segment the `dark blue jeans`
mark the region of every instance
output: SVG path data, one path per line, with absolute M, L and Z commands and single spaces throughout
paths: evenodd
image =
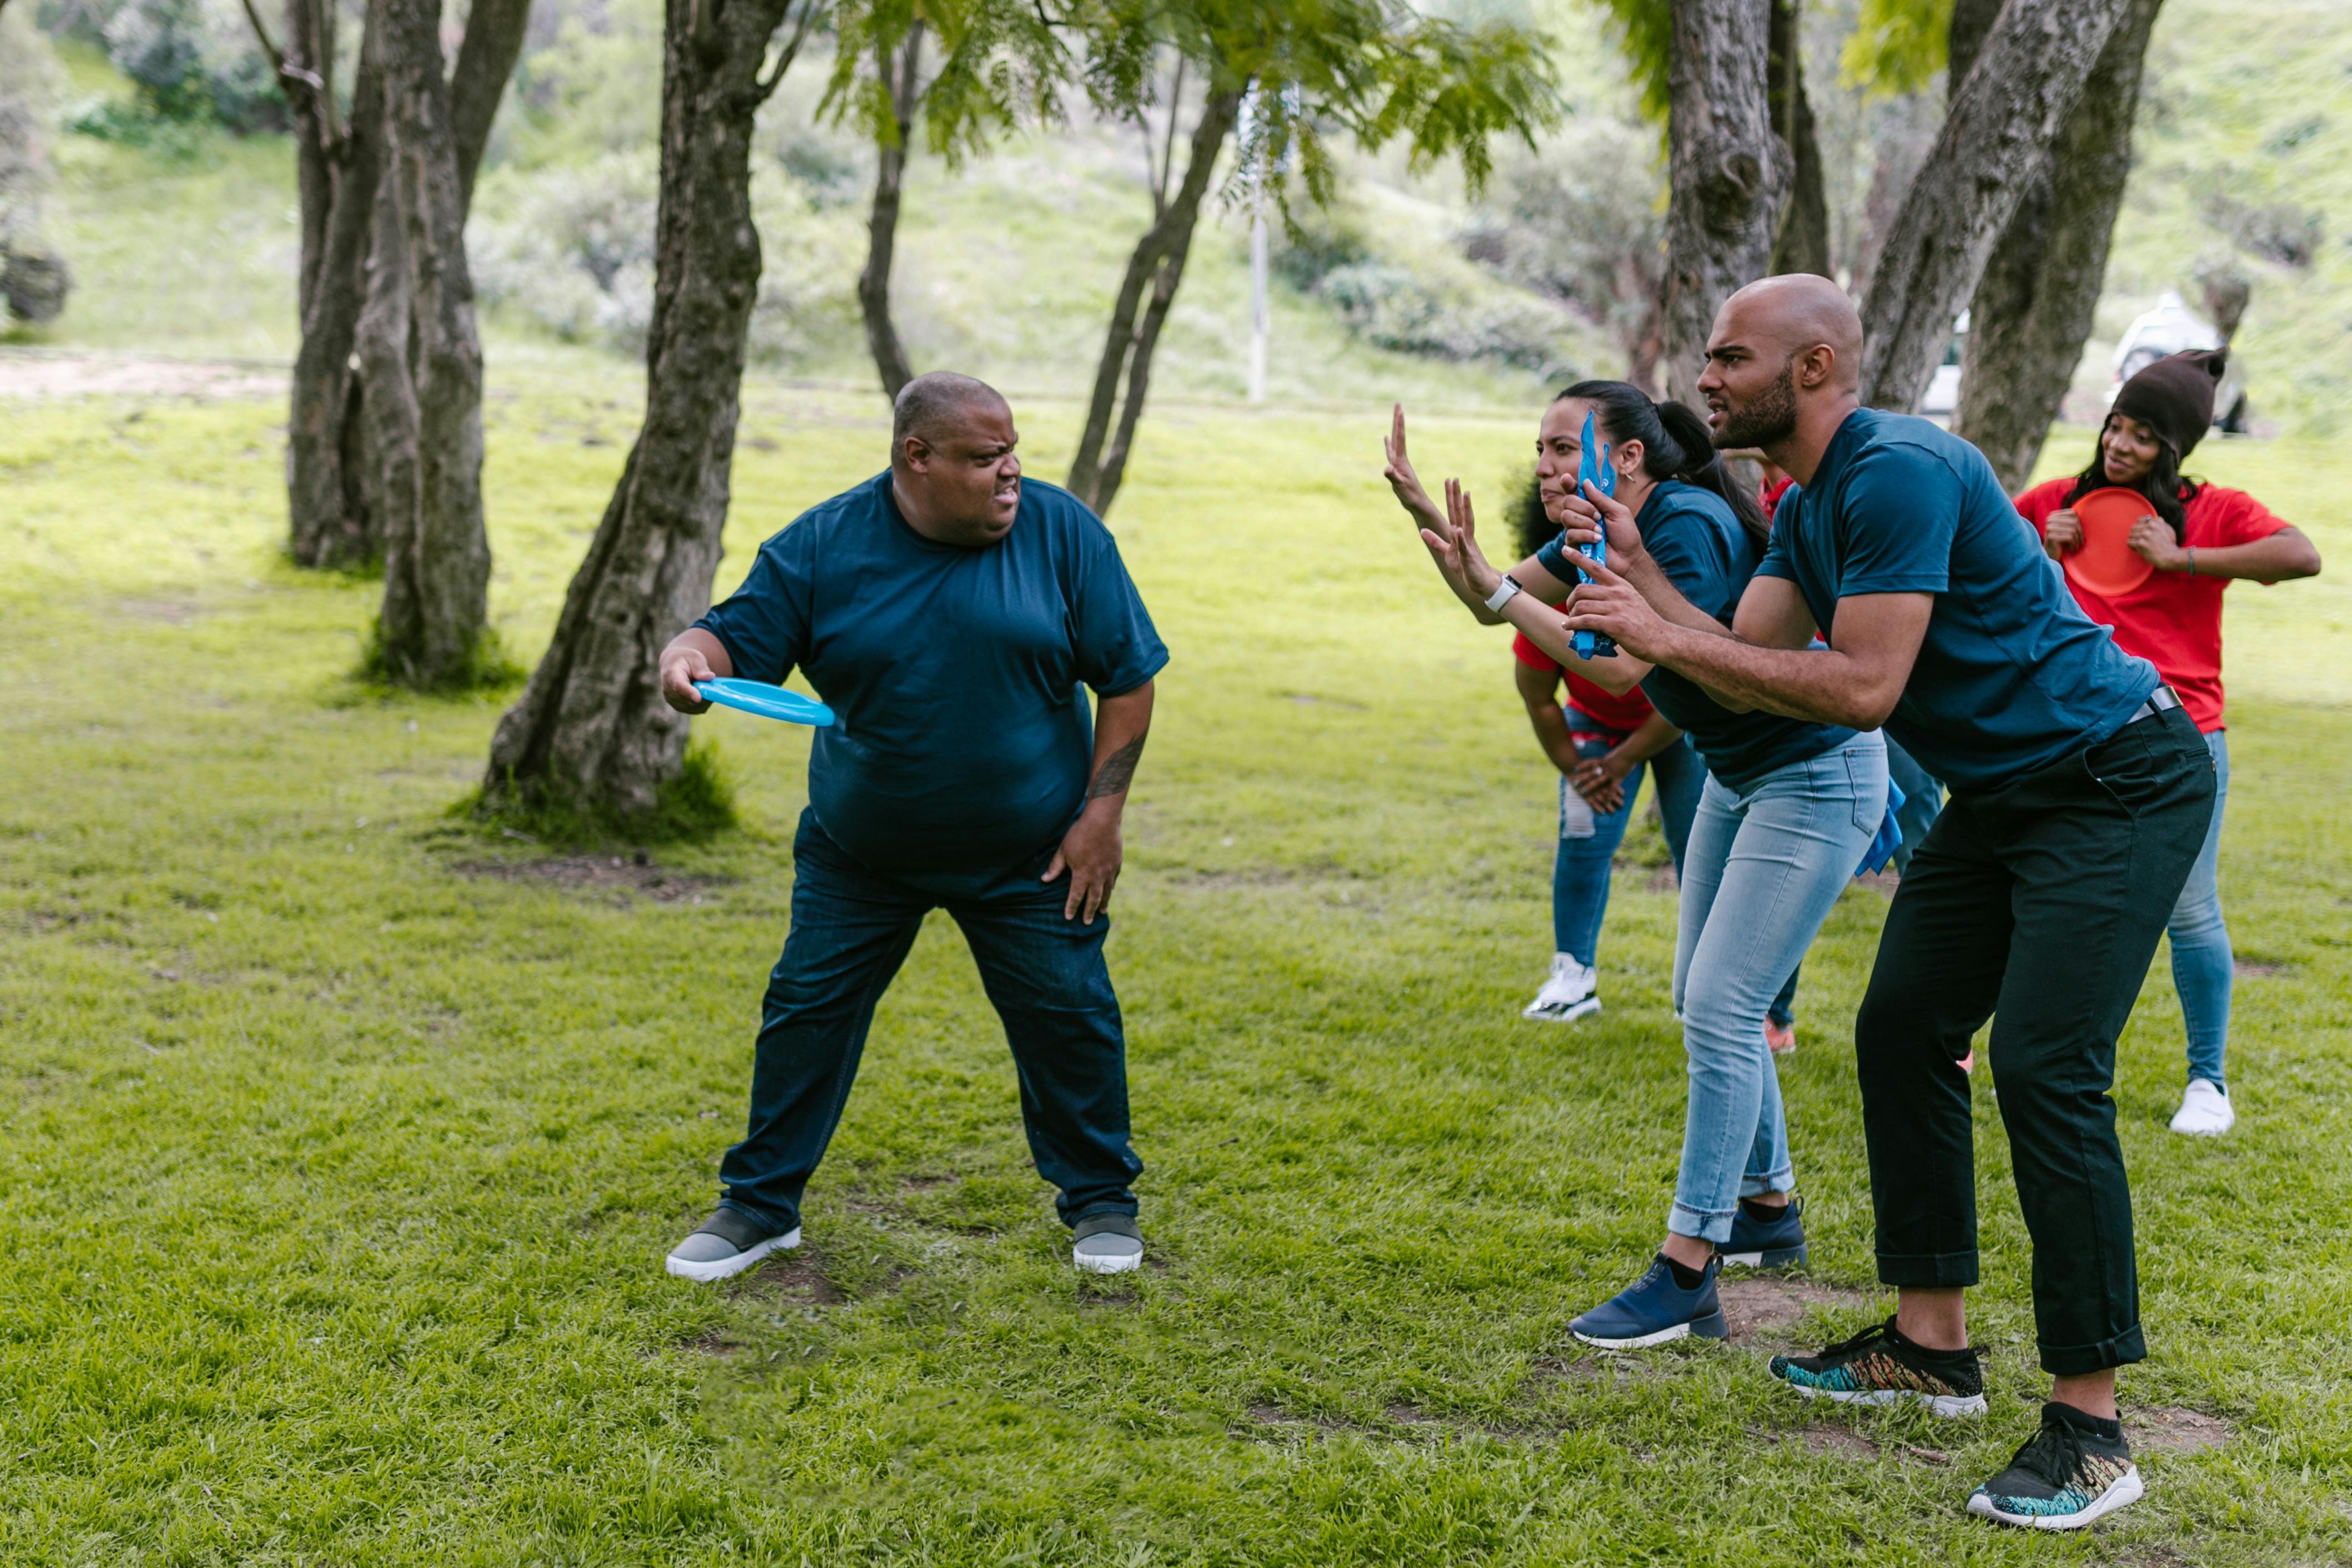
M 905 959 L 929 909 L 945 906 L 964 934 L 1013 1054 L 1028 1143 L 1040 1175 L 1058 1189 L 1057 1208 L 1066 1225 L 1099 1212 L 1136 1213 L 1130 1185 L 1143 1168 L 1130 1146 L 1121 1015 L 1103 956 L 1108 915 L 1086 923 L 1063 918 L 1067 882 L 1040 883 L 1050 851 L 955 893 L 932 892 L 865 867 L 831 839 L 811 810 L 803 810 L 794 841 L 795 878 L 788 937 L 768 988 L 755 1056 L 748 1130 L 721 1163 L 724 1204 L 781 1231 L 799 1225 L 803 1189 L 821 1159 L 850 1092 L 877 1003 Z

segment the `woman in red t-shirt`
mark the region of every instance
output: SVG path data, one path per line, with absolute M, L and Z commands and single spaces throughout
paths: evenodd
M 2168 924 L 2174 976 L 2187 1029 L 2189 1083 L 2172 1130 L 2210 1135 L 2225 1133 L 2235 1120 L 2222 1076 L 2234 960 L 2218 895 L 2218 852 L 2229 771 L 2221 678 L 2222 593 L 2231 580 L 2247 578 L 2265 583 L 2316 574 L 2322 563 L 2312 542 L 2247 494 L 2184 479 L 2179 467 L 2209 426 L 2225 350 L 2200 350 L 2160 359 L 2125 382 L 2105 423 L 2095 459 L 2082 474 L 2036 486 L 2017 498 L 2017 509 L 2041 533 L 2048 554 L 2062 564 L 2084 539 L 2074 505 L 2083 495 L 2104 486 L 2127 487 L 2146 497 L 2158 516 L 2134 523 L 2128 545 L 2155 570 L 2138 587 L 2108 598 L 2067 577 L 2074 599 L 2094 620 L 2113 628 L 2116 645 L 2152 663 L 2205 737 L 2215 764 L 2217 793 L 2208 837 Z
M 1706 776 L 1703 762 L 1676 727 L 1656 714 L 1638 686 L 1619 695 L 1559 665 L 1523 635 L 1514 635 L 1515 681 L 1539 744 L 1561 775 L 1552 902 L 1556 946 L 1550 974 L 1522 1016 L 1538 1021 L 1571 1022 L 1598 1010 L 1596 943 L 1608 900 L 1614 853 L 1629 824 L 1645 767 L 1656 778 L 1661 820 L 1677 873 Z M 1545 515 L 1538 487 L 1531 482 L 1518 509 L 1522 556 L 1530 555 L 1559 533 L 1559 524 Z

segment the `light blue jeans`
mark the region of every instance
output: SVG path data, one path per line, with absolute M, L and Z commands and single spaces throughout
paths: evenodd
M 2187 1039 L 2188 1075 L 2224 1086 L 2223 1070 L 2235 960 L 2218 895 L 2218 856 L 2230 768 L 2226 732 L 2217 728 L 2203 737 L 2213 759 L 2216 789 L 2213 812 L 2204 842 L 2168 924 L 2173 974 L 2184 1017 Z
M 1685 858 L 1673 988 L 1684 1024 L 1688 1078 L 1685 1128 L 1670 1231 L 1719 1244 L 1728 1239 L 1738 1197 L 1792 1190 L 1794 1179 L 1778 1080 L 1761 1030 L 1768 1007 L 1799 963 L 1885 818 L 1888 775 L 1884 740 L 1872 731 L 1827 754 L 1776 770 L 1742 795 L 1710 775 L 1703 791 Z

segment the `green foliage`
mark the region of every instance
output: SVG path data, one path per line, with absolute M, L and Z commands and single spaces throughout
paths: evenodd
M 915 24 L 925 27 L 923 58 L 926 73 L 919 114 L 930 150 L 954 163 L 984 147 L 992 134 L 1020 123 L 1048 124 L 1063 118 L 1062 94 L 1077 69 L 1063 32 L 1033 0 L 839 0 L 830 16 L 835 42 L 833 69 L 820 111 L 859 125 L 877 145 L 895 145 L 898 134 L 889 89 L 877 70 L 877 54 L 895 59 Z
M 451 821 L 447 805 L 478 779 L 496 706 L 410 698 L 324 709 L 373 595 L 278 567 L 281 402 L 275 400 L 24 402 L 0 422 L 0 685 L 9 695 L 0 789 L 0 1239 L 11 1264 L 0 1355 L 0 1561 L 15 1563 L 872 1565 L 1478 1564 L 1605 1568 L 2343 1563 L 2352 1395 L 2340 1347 L 2352 1263 L 2320 1238 L 2352 1206 L 2345 778 L 2352 763 L 2352 585 L 2332 579 L 2229 595 L 2234 779 L 2222 862 L 2240 956 L 2229 1140 L 2172 1137 L 2181 1021 L 2161 960 L 2122 1041 L 2115 1102 L 2132 1174 L 2151 1359 L 2122 1375 L 2127 1416 L 2202 1411 L 2232 1434 L 2202 1452 L 2141 1446 L 2148 1498 L 2077 1542 L 1991 1529 L 1960 1507 L 2037 1418 L 2028 1249 L 1990 1086 L 1975 1080 L 1985 1283 L 1970 1301 L 1993 1398 L 1981 1423 L 1807 1406 L 1770 1385 L 1763 1356 L 1880 1317 L 1849 1027 L 1885 904 L 1851 890 L 1806 962 L 1797 1055 L 1780 1065 L 1814 1251 L 1790 1320 L 1713 1348 L 1592 1358 L 1566 1342 L 1565 1320 L 1632 1276 L 1659 1239 L 1687 1078 L 1668 992 L 1675 902 L 1638 869 L 1619 876 L 1601 954 L 1606 1011 L 1570 1030 L 1517 1019 L 1547 962 L 1554 780 L 1526 733 L 1502 641 L 1444 595 L 1377 476 L 1385 406 L 1183 411 L 1138 455 L 1118 542 L 1175 653 L 1132 803 L 1110 956 L 1127 1017 L 1150 1269 L 1121 1281 L 1077 1281 L 1024 1143 L 1003 1037 L 951 921 L 929 921 L 877 1014 L 858 1082 L 806 1204 L 807 1253 L 719 1289 L 664 1278 L 659 1256 L 709 1211 L 717 1156 L 738 1136 L 761 986 L 784 935 L 808 732 L 716 714 L 751 831 L 634 856 L 565 854 Z M 488 465 L 500 621 L 535 653 L 624 453 L 562 437 L 635 420 L 585 355 L 554 371 L 497 367 Z M 887 438 L 879 402 L 751 383 L 743 425 L 790 438 L 740 453 L 723 588 L 786 517 L 868 474 Z M 2340 445 L 2226 442 L 2197 455 L 2350 558 Z M 1535 401 L 1501 419 L 1414 419 L 1423 473 L 1461 475 L 1488 512 L 1525 467 Z M 1074 405 L 1024 398 L 1024 443 L 1048 472 L 1068 453 Z
M 1840 56 L 1841 77 L 1848 85 L 1864 88 L 1874 97 L 1922 92 L 1946 66 L 1953 0 L 1862 0 L 1856 24 Z
M 1670 101 L 1670 71 L 1673 45 L 1673 24 L 1670 0 L 1597 0 L 1614 21 L 1620 47 L 1639 87 L 1639 107 L 1644 117 L 1661 127 L 1666 123 Z
M 1098 107 L 1131 114 L 1152 92 L 1151 63 L 1171 50 L 1199 69 L 1213 90 L 1250 89 L 1250 110 L 1240 141 L 1241 180 L 1263 182 L 1286 204 L 1294 176 L 1315 203 L 1329 201 L 1335 184 L 1331 135 L 1346 134 L 1369 152 L 1402 140 L 1410 170 L 1424 171 L 1447 159 L 1457 160 L 1472 190 L 1481 187 L 1491 171 L 1491 141 L 1515 135 L 1531 146 L 1536 131 L 1557 122 L 1561 108 L 1546 38 L 1530 27 L 1496 18 L 1463 23 L 1430 17 L 1376 0 L 1095 0 L 1085 20 L 1097 63 L 1087 83 Z

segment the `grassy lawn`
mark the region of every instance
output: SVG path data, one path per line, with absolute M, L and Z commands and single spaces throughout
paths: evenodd
M 1136 800 L 1112 961 L 1128 1011 L 1150 1270 L 1127 1281 L 1079 1281 L 1021 1141 L 1008 1057 L 953 926 L 936 921 L 885 1004 L 840 1135 L 809 1197 L 806 1252 L 718 1290 L 666 1279 L 659 1255 L 709 1207 L 716 1160 L 740 1125 L 760 988 L 783 934 L 805 734 L 712 715 L 750 827 L 712 845 L 566 862 L 446 815 L 478 775 L 497 706 L 368 698 L 345 683 L 376 590 L 282 566 L 279 405 L 88 401 L 0 408 L 0 1562 L 14 1563 L 1319 1563 L 2321 1564 L 2352 1558 L 2347 1153 L 2352 597 L 2331 582 L 2232 593 L 2235 780 L 2223 878 L 2242 958 L 2231 1138 L 2192 1144 L 2164 1130 L 2181 1081 L 2179 1011 L 2160 961 L 2125 1044 L 2116 1097 L 2136 1181 L 2151 1360 L 2125 1379 L 2151 1497 L 2082 1540 L 1998 1534 L 1959 1507 L 2035 1420 L 2025 1244 L 1990 1094 L 1979 1096 L 1992 1415 L 1979 1426 L 1803 1407 L 1766 1379 L 1770 1349 L 1854 1331 L 1887 1309 L 1874 1284 L 1849 1026 L 1885 904 L 1853 889 L 1809 959 L 1788 1089 L 1815 1271 L 1748 1292 L 1729 1346 L 1609 1359 L 1578 1353 L 1564 1324 L 1636 1270 L 1660 1232 L 1681 1124 L 1682 1051 L 1665 1001 L 1672 898 L 1622 872 L 1602 953 L 1608 1010 L 1570 1030 L 1517 1019 L 1546 961 L 1551 784 L 1512 698 L 1506 650 L 1444 601 L 1377 482 L 1377 413 L 1251 416 L 1173 406 L 1157 417 L 1113 523 L 1174 654 Z M 634 428 L 635 380 L 499 374 L 488 457 L 499 618 L 519 653 L 534 655 Z M 752 388 L 722 591 L 766 533 L 872 467 L 885 436 L 872 397 Z M 2341 452 L 2284 444 L 2214 447 L 2191 466 L 2255 488 L 2352 564 Z M 1423 465 L 1496 497 L 1528 434 L 1523 423 L 1457 419 L 1415 431 Z M 1059 473 L 1075 411 L 1024 408 L 1038 473 Z

